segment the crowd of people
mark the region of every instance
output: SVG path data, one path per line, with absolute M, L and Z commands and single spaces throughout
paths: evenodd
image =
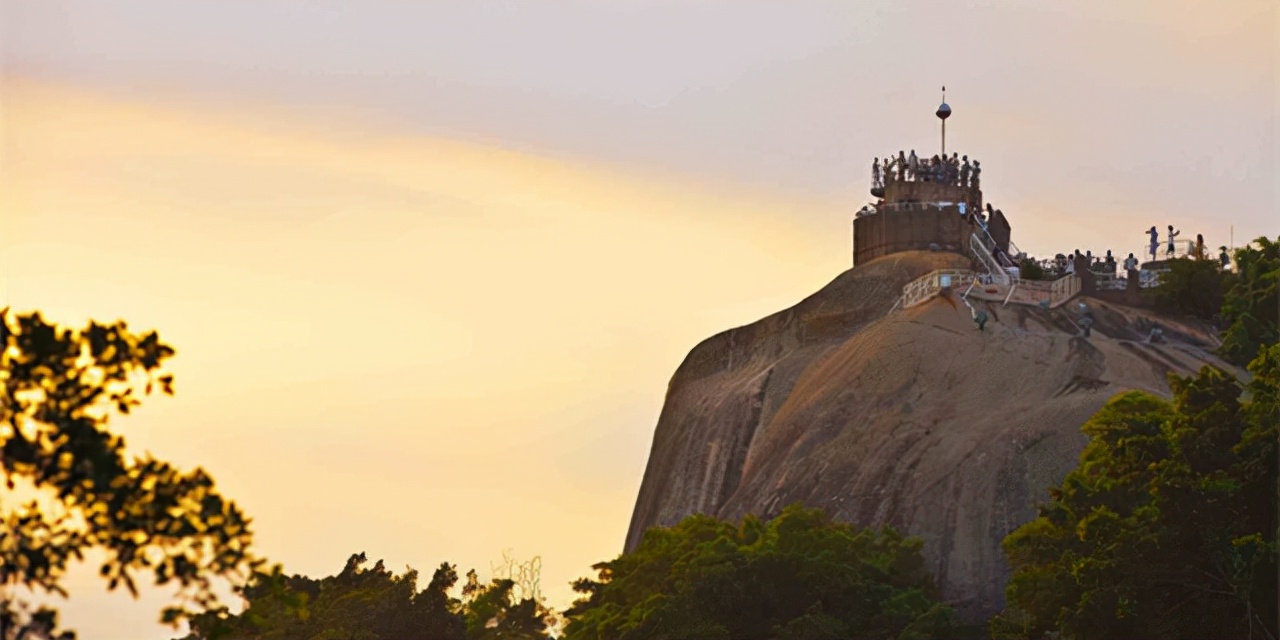
M 1106 250 L 1105 255 L 1094 256 L 1091 251 L 1081 253 L 1078 249 L 1068 254 L 1058 254 L 1051 260 L 1040 261 L 1040 266 L 1046 271 L 1061 275 L 1075 274 L 1075 258 L 1084 258 L 1087 267 L 1093 274 L 1115 277 L 1119 265 L 1124 275 L 1133 270 L 1138 270 L 1141 262 L 1132 252 L 1118 263 L 1111 250 Z M 1212 259 L 1206 250 L 1202 234 L 1197 234 L 1195 242 L 1185 256 L 1200 260 Z M 1174 257 L 1176 248 L 1174 239 L 1181 233 L 1170 225 L 1167 237 L 1166 258 Z M 1222 269 L 1229 269 L 1232 260 L 1227 246 L 1221 246 L 1217 259 Z M 1157 231 L 1154 225 L 1148 232 L 1153 240 L 1148 250 L 1154 261 L 1159 248 Z
M 887 181 L 904 181 L 941 182 L 957 186 L 979 188 L 981 164 L 976 160 L 970 162 L 968 157 L 954 153 L 949 157 L 942 155 L 935 155 L 929 158 L 919 158 L 913 149 L 909 155 L 900 150 L 898 157 L 875 158 L 872 169 L 873 187 L 882 188 Z

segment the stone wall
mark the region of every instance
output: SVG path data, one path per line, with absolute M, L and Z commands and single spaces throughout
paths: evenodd
M 1128 270 L 1127 275 L 1126 288 L 1122 290 L 1097 290 L 1091 295 L 1102 300 L 1135 308 L 1152 309 L 1149 297 L 1142 295 L 1139 281 L 1140 275 L 1138 270 Z
M 1004 215 L 1001 211 L 995 210 L 988 221 L 988 231 L 999 247 L 1007 254 L 1009 250 L 1009 245 L 1011 237 L 1011 227 Z
M 917 202 L 965 202 L 969 211 L 978 211 L 982 209 L 982 194 L 980 190 L 960 186 L 943 182 L 934 182 L 890 180 L 886 182 L 884 199 L 886 203 Z
M 860 265 L 880 257 L 898 252 L 912 250 L 930 250 L 935 243 L 940 250 L 967 255 L 968 239 L 973 227 L 959 213 L 957 207 L 937 208 L 928 207 L 917 210 L 888 210 L 878 213 L 859 217 L 854 220 L 854 266 Z

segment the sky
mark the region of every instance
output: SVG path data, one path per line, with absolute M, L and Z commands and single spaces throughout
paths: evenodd
M 935 110 L 947 85 L 948 148 L 982 161 L 984 198 L 1007 214 L 1018 247 L 1038 256 L 1079 249 L 1139 252 L 1148 226 L 1172 224 L 1214 246 L 1280 234 L 1280 6 L 1273 1 L 887 2 L 674 2 L 295 0 L 0 0 L 0 293 L 4 303 L 70 325 L 123 318 L 176 346 L 177 397 L 149 399 L 140 412 L 115 422 L 133 450 L 209 471 L 255 521 L 259 550 L 292 572 L 329 576 L 355 551 L 428 573 L 443 560 L 485 573 L 504 554 L 542 558 L 542 588 L 556 605 L 569 603 L 569 582 L 620 552 L 668 379 L 697 341 L 794 304 L 850 267 L 852 214 L 868 201 L 871 160 L 903 149 L 934 150 L 940 142 Z M 86 638 L 169 638 L 175 634 L 154 624 L 165 594 L 109 595 L 88 566 L 74 574 L 63 617 Z

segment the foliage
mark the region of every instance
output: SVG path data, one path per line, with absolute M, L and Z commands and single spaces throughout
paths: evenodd
M 555 614 L 544 606 L 540 601 L 530 598 L 517 598 L 513 593 L 518 587 L 516 582 L 510 579 L 495 578 L 489 585 L 481 585 L 473 569 L 467 575 L 467 583 L 462 590 L 464 603 L 463 612 L 466 622 L 466 640 L 538 640 L 549 638 L 548 629 L 555 619 Z
M 833 521 L 821 512 L 792 505 L 768 523 L 749 515 L 737 525 L 703 515 L 692 515 L 671 528 L 650 528 L 636 551 L 596 565 L 598 579 L 578 579 L 573 588 L 584 595 L 567 613 L 566 640 L 709 639 L 838 638 L 942 638 L 950 631 L 951 610 L 936 601 L 937 592 L 920 553 L 921 540 L 903 537 L 891 529 L 863 530 Z
M 44 607 L 33 611 L 11 593 L 17 587 L 66 596 L 61 584 L 69 562 L 93 548 L 106 554 L 100 573 L 112 590 L 122 585 L 136 597 L 138 573 L 151 572 L 157 585 L 178 584 L 179 605 L 166 609 L 161 618 L 167 622 L 216 605 L 211 580 L 216 577 L 245 578 L 262 563 L 251 557 L 249 523 L 238 507 L 217 492 L 213 479 L 200 469 L 185 472 L 150 456 L 136 457 L 126 453 L 124 438 L 107 430 L 112 412 L 127 414 L 157 387 L 172 395 L 173 376 L 162 373 L 162 364 L 176 353 L 152 332 L 140 335 L 129 332 L 123 320 L 109 326 L 92 322 L 80 332 L 47 323 L 38 313 L 18 315 L 0 310 L 0 452 L 9 497 L 19 487 L 35 496 L 28 503 L 3 505 L 0 511 L 0 639 L 55 637 L 57 611 Z
M 1028 257 L 1020 261 L 1019 266 L 1019 277 L 1026 280 L 1046 280 L 1047 276 L 1045 271 L 1038 261 Z
M 1235 280 L 1234 274 L 1223 271 L 1217 261 L 1186 258 L 1177 258 L 1166 261 L 1168 270 L 1160 274 L 1160 285 L 1147 291 L 1157 311 L 1171 314 L 1191 316 L 1207 320 L 1215 320 L 1222 309 L 1223 293 Z
M 1227 291 L 1223 301 L 1222 314 L 1225 321 L 1229 323 L 1220 352 L 1227 360 L 1242 366 L 1252 360 L 1263 346 L 1277 343 L 1280 338 L 1280 237 L 1274 243 L 1265 237 L 1260 237 L 1252 245 L 1236 250 L 1234 256 L 1238 277 Z
M 1015 573 L 1006 588 L 1007 610 L 989 624 L 993 638 L 1041 638 L 1052 632 L 1061 638 L 1276 638 L 1277 424 L 1280 420 L 1280 346 L 1272 346 L 1249 366 L 1254 378 L 1246 385 L 1209 366 L 1192 378 L 1171 377 L 1172 402 L 1141 392 L 1127 392 L 1114 398 L 1083 427 L 1090 439 L 1076 469 L 1054 490 L 1038 518 L 1008 535 L 1003 546 Z
M 339 574 L 317 580 L 303 576 L 263 575 L 241 591 L 247 606 L 240 615 L 210 614 L 193 622 L 192 640 L 206 638 L 215 633 L 262 640 L 541 640 L 550 637 L 546 631 L 551 614 L 540 601 L 512 598 L 513 581 L 500 579 L 482 586 L 474 571 L 469 572 L 459 600 L 448 593 L 459 582 L 455 567 L 446 563 L 439 565 L 425 590 L 417 590 L 417 572 L 410 568 L 400 577 L 386 570 L 381 560 L 368 569 L 366 554 L 352 555 Z
M 464 619 L 456 612 L 459 603 L 447 593 L 458 581 L 455 569 L 446 563 L 437 568 L 428 586 L 420 592 L 417 588 L 417 572 L 411 569 L 399 576 L 387 571 L 381 560 L 366 568 L 367 557 L 362 553 L 350 557 L 340 573 L 317 580 L 299 575 L 285 577 L 279 571 L 269 576 L 263 575 L 239 592 L 247 603 L 240 615 L 208 615 L 192 622 L 192 638 L 205 638 L 218 633 L 264 640 L 436 640 L 465 639 Z

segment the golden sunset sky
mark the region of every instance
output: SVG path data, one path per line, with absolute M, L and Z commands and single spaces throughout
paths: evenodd
M 1021 2 L 541 2 L 212 2 L 3 0 L 0 12 L 0 303 L 71 325 L 122 318 L 176 346 L 177 397 L 155 399 L 116 424 L 134 450 L 205 470 L 254 518 L 260 551 L 292 572 L 327 576 L 355 551 L 427 573 L 444 560 L 485 574 L 506 548 L 521 558 L 543 556 L 542 589 L 558 607 L 572 599 L 567 583 L 620 552 L 668 379 L 697 341 L 794 304 L 849 268 L 851 215 L 866 202 L 871 160 L 903 148 L 934 149 L 940 84 L 948 84 L 948 147 L 982 160 L 985 198 L 1007 213 L 1020 248 L 1039 255 L 1082 249 L 1137 251 L 1146 227 L 1171 223 L 1216 245 L 1280 232 L 1277 5 L 1271 0 L 1228 3 L 1087 1 L 1043 10 Z M 76 574 L 63 619 L 86 638 L 170 638 L 177 634 L 154 623 L 165 594 L 108 595 L 90 566 Z

